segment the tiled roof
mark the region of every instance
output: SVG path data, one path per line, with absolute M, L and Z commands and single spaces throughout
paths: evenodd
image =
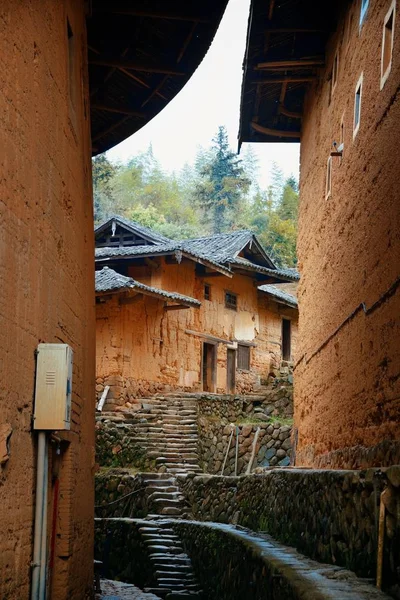
M 163 244 L 172 242 L 172 240 L 162 235 L 155 231 L 136 222 L 127 219 L 118 215 L 114 215 L 109 217 L 99 224 L 95 229 L 95 235 L 105 228 L 114 221 L 118 224 L 132 232 L 145 238 L 157 244 Z
M 136 246 L 129 246 L 97 248 L 95 251 L 96 260 L 102 260 L 115 257 L 127 257 L 153 256 L 159 254 L 177 254 L 177 259 L 181 255 L 185 256 L 194 260 L 205 264 L 231 277 L 231 273 L 228 265 L 222 265 L 209 256 L 188 248 L 181 242 L 171 242 L 168 244 L 146 245 Z
M 296 298 L 290 294 L 272 285 L 262 285 L 264 286 L 259 286 L 259 290 L 266 293 L 271 296 L 279 302 L 287 305 L 294 308 L 298 308 L 298 303 Z
M 218 262 L 225 262 L 228 258 L 233 257 L 244 248 L 249 241 L 253 239 L 253 234 L 251 231 L 243 230 L 233 232 L 218 234 L 206 237 L 184 240 L 181 242 L 185 247 L 194 251 L 209 255 L 210 255 Z
M 95 276 L 95 288 L 96 294 L 100 294 L 135 290 L 146 295 L 155 296 L 165 300 L 168 300 L 193 307 L 200 307 L 201 302 L 196 299 L 177 293 L 167 291 L 144 284 L 133 279 L 122 275 L 113 270 L 108 267 L 103 267 L 100 271 L 96 271 Z
M 289 282 L 294 282 L 299 281 L 300 277 L 299 273 L 294 269 L 282 269 L 278 268 L 274 269 L 269 268 L 260 266 L 240 257 L 237 257 L 226 262 L 230 265 L 242 267 L 244 269 L 257 272 L 257 273 L 264 274 L 279 278 Z

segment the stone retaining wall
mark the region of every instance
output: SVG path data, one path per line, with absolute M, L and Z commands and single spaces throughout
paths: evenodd
M 96 417 L 96 458 L 98 465 L 106 467 L 129 467 L 137 470 L 146 471 L 154 470 L 154 460 L 148 457 L 147 451 L 140 443 L 136 442 L 136 438 L 139 434 L 139 429 L 129 423 L 125 423 Z
M 386 589 L 396 598 L 400 598 L 400 467 L 393 467 L 389 470 L 347 471 L 318 471 L 298 469 L 274 469 L 263 474 L 237 478 L 231 477 L 203 476 L 179 478 L 178 482 L 195 519 L 228 523 L 238 523 L 256 531 L 266 531 L 282 542 L 294 546 L 300 551 L 314 559 L 343 566 L 352 570 L 362 577 L 375 578 L 380 494 L 386 486 L 389 490 L 385 502 L 386 508 L 383 581 Z
M 237 474 L 244 474 L 251 459 L 253 443 L 257 429 L 260 429 L 254 461 L 252 467 L 286 466 L 290 465 L 293 404 L 293 387 L 287 383 L 268 388 L 261 396 L 216 396 L 210 395 L 200 396 L 198 402 L 199 412 L 198 423 L 199 445 L 199 460 L 204 472 L 214 474 L 220 474 L 229 445 L 228 455 L 224 471 L 225 476 L 235 474 L 236 452 L 236 438 L 238 434 L 238 449 Z
M 101 469 L 95 476 L 95 515 L 98 517 L 132 517 L 141 518 L 147 516 L 148 510 L 146 491 L 146 487 L 141 474 L 136 474 L 131 471 L 122 469 Z

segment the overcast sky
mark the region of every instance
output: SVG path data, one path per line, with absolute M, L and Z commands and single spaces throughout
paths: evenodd
M 151 142 L 154 154 L 165 170 L 179 171 L 185 162 L 193 163 L 199 145 L 208 147 L 217 130 L 219 125 L 226 125 L 231 146 L 236 150 L 239 124 L 239 112 L 242 69 L 249 9 L 249 0 L 230 0 L 227 9 L 213 43 L 202 63 L 184 88 L 167 106 L 163 111 L 138 132 L 108 152 L 107 156 L 112 160 L 126 162 L 133 154 L 146 150 Z M 272 161 L 277 162 L 287 176 L 294 174 L 298 178 L 299 164 L 299 144 L 292 143 L 251 144 L 260 160 L 260 184 L 265 188 L 268 184 Z M 248 144 L 243 144 L 243 150 Z

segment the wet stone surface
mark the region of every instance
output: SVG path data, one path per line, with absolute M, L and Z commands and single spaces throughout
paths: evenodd
M 159 600 L 159 597 L 151 593 L 147 593 L 141 590 L 134 585 L 117 581 L 102 579 L 101 582 L 101 593 L 95 596 L 95 600 Z

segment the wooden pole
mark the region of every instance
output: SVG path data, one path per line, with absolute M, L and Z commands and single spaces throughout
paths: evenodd
M 225 468 L 228 456 L 229 451 L 230 449 L 234 431 L 234 427 L 232 425 L 232 428 L 229 441 L 227 448 L 226 453 L 223 464 L 221 472 L 221 476 L 223 475 Z
M 106 386 L 99 401 L 97 406 L 97 410 L 101 412 L 105 403 L 108 393 L 110 386 Z
M 250 474 L 254 460 L 255 456 L 256 446 L 258 439 L 260 431 L 260 427 L 258 427 L 255 434 L 253 441 L 252 453 L 251 456 L 248 466 L 246 470 L 246 475 Z
M 378 533 L 378 539 L 377 562 L 377 570 L 376 587 L 380 590 L 382 587 L 382 582 L 383 560 L 384 543 L 385 529 L 385 508 L 384 499 L 387 492 L 387 487 L 380 495 L 379 520 Z
M 234 475 L 237 476 L 238 458 L 239 439 L 239 428 L 240 427 L 236 426 L 236 440 L 235 459 L 235 468 Z

